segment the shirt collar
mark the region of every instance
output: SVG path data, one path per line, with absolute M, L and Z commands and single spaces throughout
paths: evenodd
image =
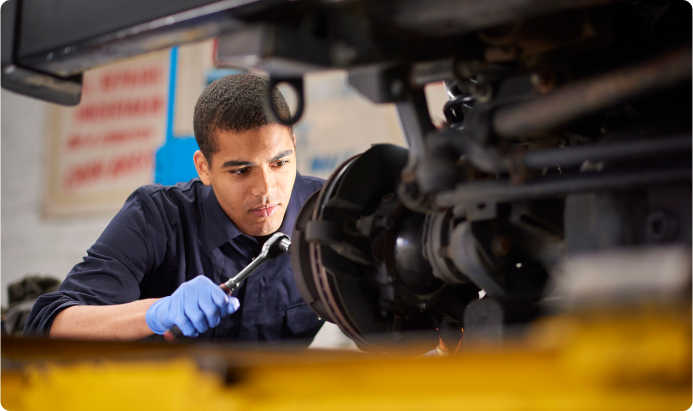
M 242 234 L 235 224 L 226 214 L 220 205 L 218 201 L 211 185 L 202 187 L 202 206 L 206 240 L 206 246 L 210 251 L 215 249 L 234 238 Z
M 205 235 L 206 245 L 209 251 L 211 251 L 234 239 L 239 236 L 246 236 L 237 227 L 233 221 L 229 218 L 220 205 L 211 185 L 202 187 L 202 205 L 204 224 L 206 233 Z M 291 238 L 294 224 L 303 203 L 312 192 L 306 194 L 307 184 L 301 175 L 297 172 L 295 181 L 283 221 L 278 231 L 286 234 Z

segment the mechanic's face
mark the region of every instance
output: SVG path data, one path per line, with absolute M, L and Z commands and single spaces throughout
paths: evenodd
M 271 234 L 278 230 L 283 220 L 292 191 L 296 175 L 296 160 L 294 138 L 287 127 L 274 124 L 254 130 L 237 133 L 226 131 L 217 131 L 214 137 L 220 149 L 212 156 L 211 166 L 200 151 L 195 152 L 194 159 L 200 180 L 206 185 L 211 184 L 222 208 L 243 234 L 254 236 L 262 236 Z

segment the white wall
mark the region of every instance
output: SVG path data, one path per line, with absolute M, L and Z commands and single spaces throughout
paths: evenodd
M 63 280 L 72 267 L 86 255 L 86 251 L 101 233 L 115 213 L 56 219 L 44 219 L 41 214 L 46 159 L 47 103 L 2 90 L 1 95 L 1 238 L 1 275 L 2 287 L 1 304 L 7 307 L 7 286 L 28 274 L 50 275 Z

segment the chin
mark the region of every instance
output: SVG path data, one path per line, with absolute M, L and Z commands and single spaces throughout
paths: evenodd
M 263 221 L 262 225 L 254 227 L 251 231 L 251 236 L 265 236 L 271 234 L 275 232 L 280 228 L 280 224 L 272 223 L 264 223 Z

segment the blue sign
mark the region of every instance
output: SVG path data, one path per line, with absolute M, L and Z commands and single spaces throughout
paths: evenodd
M 166 138 L 162 147 L 157 151 L 155 159 L 155 173 L 154 182 L 166 185 L 171 185 L 181 182 L 188 181 L 198 176 L 193 161 L 193 154 L 199 148 L 193 135 L 187 136 L 174 136 L 173 129 L 175 108 L 178 47 L 173 47 L 170 53 L 170 65 L 169 92 L 166 131 Z M 207 73 L 207 84 L 217 79 L 227 75 L 242 73 L 244 71 L 229 69 L 215 69 Z

